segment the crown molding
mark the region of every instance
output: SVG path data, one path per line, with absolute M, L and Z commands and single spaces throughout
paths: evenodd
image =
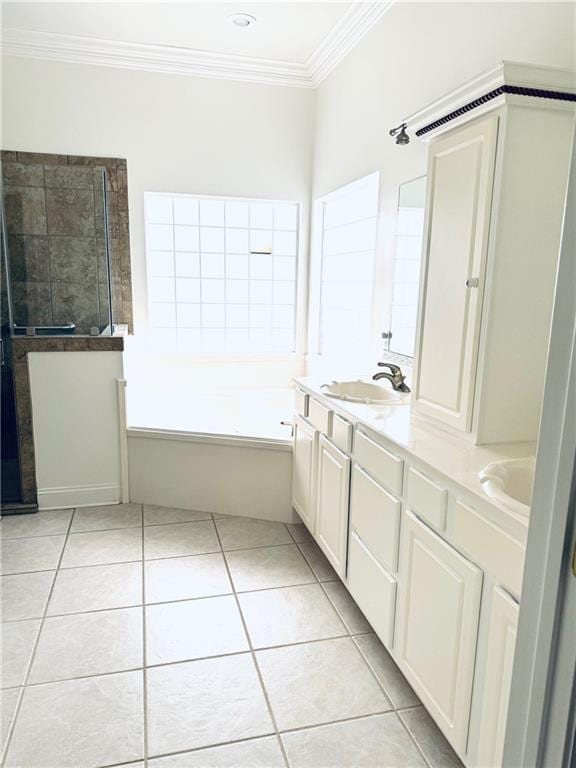
M 306 62 L 307 69 L 315 87 L 321 83 L 347 54 L 352 49 L 392 6 L 396 0 L 375 0 L 364 2 L 354 2 L 341 18 Z
M 197 76 L 309 88 L 315 87 L 304 65 L 268 59 L 227 54 L 219 54 L 191 49 L 161 45 L 133 43 L 12 28 L 5 28 L 2 40 L 3 54 L 15 56 L 81 64 L 86 64 L 180 75 Z
M 472 79 L 404 119 L 407 129 L 425 141 L 429 141 L 441 133 L 469 119 L 472 113 L 476 117 L 501 105 L 522 98 L 542 98 L 549 108 L 550 101 L 573 103 L 576 98 L 576 75 L 573 71 L 538 65 L 526 64 L 503 60 L 500 64 Z M 560 108 L 574 108 L 561 106 Z
M 2 33 L 2 55 L 165 73 L 206 77 L 314 89 L 336 66 L 393 4 L 394 0 L 371 0 L 367 2 L 354 2 L 304 64 L 258 57 L 209 52 L 174 46 L 127 42 L 80 36 L 5 27 Z

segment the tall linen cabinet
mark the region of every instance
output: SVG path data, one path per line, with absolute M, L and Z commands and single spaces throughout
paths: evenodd
M 456 429 L 470 433 L 478 444 L 537 440 L 551 315 L 574 126 L 576 91 L 573 73 L 506 62 L 406 120 L 418 137 L 429 142 L 426 217 L 413 398 L 416 408 Z

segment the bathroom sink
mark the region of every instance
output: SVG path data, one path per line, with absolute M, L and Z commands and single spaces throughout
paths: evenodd
M 513 460 L 506 460 L 489 464 L 479 473 L 479 478 L 486 495 L 500 501 L 518 514 L 525 516 L 529 516 L 535 468 L 535 457 Z
M 393 404 L 400 405 L 408 402 L 408 396 L 399 394 L 390 388 L 376 383 L 359 380 L 353 381 L 334 381 L 328 384 L 322 385 L 323 394 L 328 397 L 349 402 L 379 405 Z

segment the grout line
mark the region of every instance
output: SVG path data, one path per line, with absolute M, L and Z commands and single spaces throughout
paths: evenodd
M 410 739 L 415 746 L 417 750 L 421 755 L 425 763 L 428 768 L 434 768 L 434 766 L 429 760 L 423 749 L 402 718 L 397 711 L 396 714 L 402 726 Z
M 395 711 L 390 709 L 391 710 L 380 710 L 355 716 L 347 717 L 320 723 L 311 724 L 284 729 L 279 732 L 282 734 L 287 734 L 316 729 L 321 728 L 325 726 L 336 725 L 366 719 L 372 717 L 386 715 L 396 715 Z
M 379 639 L 377 635 L 373 631 L 366 633 L 358 633 L 357 635 L 351 636 L 355 647 L 365 664 L 368 668 L 379 686 L 384 693 L 391 706 L 393 711 L 397 711 L 390 694 L 383 682 L 379 678 L 372 664 L 371 664 L 354 638 L 361 635 L 374 634 Z
M 233 746 L 239 744 L 250 743 L 254 741 L 261 741 L 272 738 L 276 735 L 272 732 L 257 736 L 241 739 L 236 739 L 224 742 L 218 742 L 188 749 L 156 754 L 152 756 L 154 760 L 162 759 L 168 757 L 174 757 L 184 755 L 191 753 L 196 753 L 221 747 Z M 115 766 L 105 766 L 102 768 L 115 768 Z
M 176 604 L 234 595 L 232 589 L 226 592 L 219 592 L 212 594 L 187 597 L 170 600 L 151 601 L 144 603 L 140 602 L 136 603 L 83 610 L 79 610 L 57 613 L 47 613 L 45 619 L 60 618 L 97 613 L 126 610 L 143 607 L 141 606 L 151 607 Z M 241 596 L 261 592 L 277 591 L 293 589 L 305 586 L 322 586 L 323 584 L 315 581 L 277 587 L 268 587 L 252 590 L 244 590 L 237 593 Z M 366 631 L 354 632 L 349 630 L 337 609 L 330 600 L 331 605 L 344 625 L 347 633 L 352 637 L 374 634 L 372 628 Z M 1 621 L 0 625 L 17 623 L 42 619 L 43 615 L 37 615 Z M 141 561 L 136 561 L 128 564 L 136 564 Z
M 6 738 L 4 743 L 4 747 L 1 758 L 3 762 L 8 753 L 16 723 L 19 714 L 24 693 L 24 689 L 27 684 L 34 661 L 42 633 L 46 614 L 52 595 L 54 589 L 57 573 L 66 548 L 70 531 L 76 510 L 74 509 L 69 521 L 68 527 L 54 573 L 51 586 L 40 623 L 38 631 L 28 663 L 25 676 L 22 685 L 22 691 L 13 714 L 12 721 Z
M 64 566 L 58 565 L 58 570 L 64 571 L 80 568 L 101 567 L 111 565 L 117 565 L 142 562 L 140 557 L 136 559 L 94 563 L 89 563 L 82 565 L 78 565 Z M 151 557 L 145 558 L 145 562 L 152 562 L 162 560 L 168 560 L 186 557 L 193 557 L 211 554 L 223 554 L 224 550 L 220 549 L 204 552 L 199 552 L 182 555 L 175 555 L 160 557 Z M 287 543 L 289 544 L 269 544 L 256 547 L 252 547 L 230 550 L 225 550 L 225 552 L 234 553 L 245 551 L 254 551 L 254 550 L 296 546 L 300 549 L 298 544 Z M 19 571 L 0 574 L 0 578 L 4 576 L 12 576 L 51 571 L 55 570 L 55 567 L 35 570 Z M 323 579 L 320 581 L 309 564 L 304 553 L 301 553 L 314 576 L 314 582 L 305 582 L 310 583 L 333 581 L 338 579 Z M 90 531 L 85 533 L 101 533 L 107 530 L 135 530 L 135 528 L 130 529 L 103 529 L 99 531 Z M 163 527 L 161 526 L 145 526 L 146 529 L 153 527 Z M 25 537 L 28 538 L 47 538 L 45 537 Z M 60 536 L 68 536 L 65 534 L 60 534 Z M 197 521 L 200 522 L 209 522 L 207 521 Z M 77 535 L 72 533 L 72 536 Z
M 100 677 L 105 677 L 130 672 L 188 664 L 201 661 L 245 655 L 249 653 L 255 653 L 305 645 L 317 644 L 331 641 L 351 639 L 347 634 L 326 637 L 273 645 L 253 647 L 250 642 L 248 649 L 204 656 L 190 657 L 163 662 L 148 664 L 144 662 L 143 666 L 132 667 L 69 677 L 26 683 L 26 687 L 30 688 L 57 683 Z M 15 685 L 0 690 L 7 690 L 25 686 Z M 148 606 L 136 606 L 133 608 L 145 608 Z M 223 597 L 234 597 L 230 594 Z
M 224 561 L 232 587 L 235 601 L 242 623 L 250 651 L 251 656 L 260 684 L 263 695 L 268 709 L 269 715 L 286 767 L 290 768 L 290 766 L 284 746 L 280 737 L 277 723 L 259 665 L 258 664 L 252 641 L 239 599 L 229 566 L 226 554 L 223 550 L 223 555 Z M 221 537 L 215 524 L 217 538 L 222 546 Z

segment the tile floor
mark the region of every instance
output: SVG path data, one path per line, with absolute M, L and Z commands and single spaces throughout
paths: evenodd
M 100 768 L 119 765 L 156 768 L 451 768 L 461 765 L 303 525 L 288 525 L 134 504 L 116 506 L 44 512 L 24 517 L 5 517 L 0 524 L 1 562 L 0 592 L 2 617 L 1 736 L 6 768 Z

